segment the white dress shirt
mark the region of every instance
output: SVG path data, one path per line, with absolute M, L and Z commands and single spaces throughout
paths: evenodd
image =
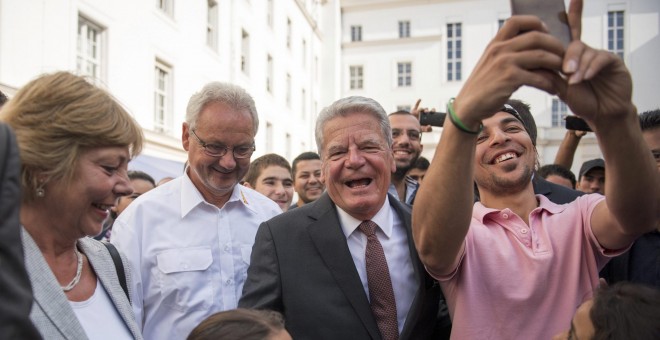
M 154 189 L 142 195 L 128 206 L 114 223 L 112 241 L 129 259 L 133 276 L 133 289 L 135 296 L 132 302 L 138 322 L 141 326 L 145 339 L 185 339 L 193 328 L 207 317 L 216 312 L 236 308 L 247 273 L 252 247 L 259 224 L 282 212 L 275 202 L 253 190 L 237 184 L 228 202 L 221 209 L 207 202 L 185 173 L 180 177 Z
M 394 209 L 390 205 L 387 196 L 384 205 L 371 220 L 379 226 L 376 230 L 376 234 L 383 248 L 390 273 L 396 304 L 399 333 L 401 333 L 405 323 L 406 317 L 414 299 L 418 285 L 410 255 L 410 250 L 406 228 Z M 362 221 L 354 218 L 337 206 L 337 210 L 342 229 L 347 239 L 347 243 L 367 297 L 369 299 L 369 294 L 365 258 L 365 254 L 367 242 L 367 236 L 357 229 Z

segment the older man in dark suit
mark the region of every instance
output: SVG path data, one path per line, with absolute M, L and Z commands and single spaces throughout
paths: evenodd
M 258 230 L 248 273 L 239 307 L 277 310 L 284 314 L 287 329 L 295 339 L 439 339 L 436 330 L 438 306 L 441 296 L 437 283 L 430 278 L 419 261 L 411 236 L 410 211 L 395 198 L 387 194 L 391 176 L 395 166 L 391 148 L 392 140 L 388 118 L 382 107 L 372 99 L 361 97 L 348 97 L 337 101 L 321 112 L 316 124 L 316 141 L 322 161 L 322 179 L 328 192 L 314 202 L 276 217 L 262 224 Z

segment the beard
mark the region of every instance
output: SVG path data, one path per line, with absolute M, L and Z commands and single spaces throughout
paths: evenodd
M 485 190 L 497 196 L 505 196 L 523 191 L 531 181 L 533 173 L 533 167 L 524 164 L 521 176 L 513 178 L 508 178 L 496 175 L 495 173 L 490 173 L 488 177 L 483 180 L 475 179 L 475 180 L 480 191 Z
M 396 169 L 392 176 L 395 178 L 403 178 L 407 173 L 414 165 L 419 157 L 419 153 L 417 156 L 413 156 L 410 160 L 411 161 L 404 163 L 406 164 L 399 164 L 399 163 L 395 161 L 396 167 Z

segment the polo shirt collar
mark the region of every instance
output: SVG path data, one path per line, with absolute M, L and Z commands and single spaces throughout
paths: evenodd
M 545 210 L 552 214 L 556 214 L 561 212 L 566 209 L 566 205 L 558 205 L 550 201 L 548 198 L 543 195 L 535 195 L 535 196 L 539 203 L 539 205 L 534 211 L 540 210 Z M 484 219 L 487 215 L 494 214 L 499 214 L 502 210 L 491 208 L 485 207 L 480 201 L 474 203 L 473 210 L 473 218 L 476 218 L 480 223 L 484 224 Z

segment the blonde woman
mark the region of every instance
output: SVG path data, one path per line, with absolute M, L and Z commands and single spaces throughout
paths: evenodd
M 22 163 L 21 174 L 22 199 L 20 217 L 26 266 L 34 294 L 34 302 L 30 317 L 45 339 L 142 339 L 127 295 L 121 287 L 117 272 L 123 270 L 126 281 L 131 279 L 126 257 L 117 268 L 108 250 L 103 244 L 88 237 L 100 234 L 102 224 L 119 197 L 129 195 L 132 191 L 127 175 L 127 162 L 141 150 L 143 138 L 141 129 L 130 115 L 107 93 L 81 78 L 65 71 L 42 76 L 24 86 L 3 108 L 0 118 L 12 127 L 16 134 Z

